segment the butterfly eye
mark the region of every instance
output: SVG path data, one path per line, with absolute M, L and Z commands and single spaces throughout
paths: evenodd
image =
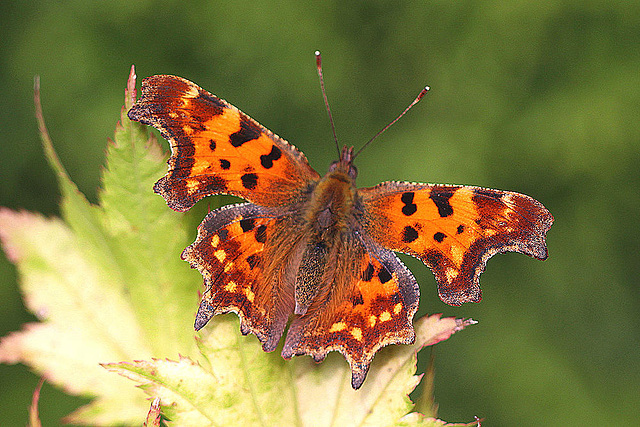
M 357 178 L 358 171 L 355 165 L 351 164 L 349 166 L 348 174 L 355 182 L 356 176 Z
M 342 172 L 347 174 L 354 182 L 358 172 L 356 167 L 351 163 L 347 163 L 343 161 L 335 161 L 331 163 L 329 168 L 328 173 L 334 172 L 338 170 Z

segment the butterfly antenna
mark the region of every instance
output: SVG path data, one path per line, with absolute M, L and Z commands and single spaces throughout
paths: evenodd
M 352 158 L 353 161 L 364 149 L 366 147 L 374 140 L 394 124 L 404 115 L 416 104 L 423 98 L 430 88 L 426 85 L 418 95 L 401 114 L 382 129 L 376 134 L 360 148 Z
M 322 64 L 321 55 L 319 51 L 315 51 L 317 71 L 319 77 L 322 93 L 329 118 L 334 139 L 337 150 L 339 156 L 340 154 L 340 149 L 337 138 L 333 119 L 325 89 L 322 68 Z

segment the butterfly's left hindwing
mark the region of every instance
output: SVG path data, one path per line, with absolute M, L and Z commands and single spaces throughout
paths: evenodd
M 386 182 L 370 188 L 359 189 L 365 214 L 363 220 L 365 229 L 377 243 L 389 249 L 415 256 L 431 268 L 437 279 L 440 297 L 446 304 L 457 305 L 467 302 L 478 302 L 481 298 L 479 275 L 483 272 L 487 260 L 494 254 L 508 251 L 519 252 L 542 260 L 548 258 L 545 237 L 553 222 L 553 217 L 543 205 L 528 196 L 518 193 L 466 186 L 435 185 L 395 182 Z
M 206 287 L 196 318 L 195 329 L 200 330 L 214 315 L 232 312 L 239 314 L 243 333 L 254 333 L 262 343 L 266 352 L 274 350 L 284 330 L 293 303 L 292 288 L 286 285 L 283 274 L 284 269 L 273 267 L 286 264 L 289 253 L 280 250 L 281 246 L 290 247 L 295 240 L 295 232 L 285 237 L 289 241 L 282 241 L 282 234 L 276 231 L 283 228 L 295 230 L 288 217 L 276 217 L 274 210 L 248 203 L 225 206 L 209 213 L 198 228 L 198 235 L 195 242 L 185 249 L 181 257 L 202 273 Z M 280 234 L 280 241 L 275 244 Z

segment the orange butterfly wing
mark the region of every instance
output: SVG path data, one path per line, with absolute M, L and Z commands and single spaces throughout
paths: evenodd
M 353 388 L 358 389 L 364 381 L 375 353 L 382 347 L 392 344 L 412 344 L 416 338 L 412 322 L 418 307 L 419 297 L 419 288 L 415 278 L 394 253 L 381 247 L 357 231 L 344 236 L 339 249 L 342 255 L 336 264 L 334 282 L 322 289 L 305 316 L 297 317 L 291 322 L 281 355 L 287 359 L 295 355 L 310 355 L 318 362 L 323 360 L 330 351 L 340 351 L 351 366 Z
M 467 186 L 432 185 L 396 182 L 386 182 L 374 187 L 359 189 L 364 208 L 364 227 L 374 240 L 384 247 L 417 257 L 430 267 L 437 279 L 440 298 L 447 304 L 454 305 L 482 300 L 478 277 L 484 270 L 487 260 L 496 253 L 511 251 L 518 252 L 543 260 L 547 258 L 546 234 L 553 222 L 553 217 L 545 207 L 533 198 L 519 193 Z
M 285 271 L 281 266 L 287 263 L 288 252 L 280 249 L 292 247 L 296 239 L 295 233 L 278 233 L 278 230 L 292 230 L 291 216 L 277 217 L 272 210 L 249 203 L 223 206 L 209 213 L 199 226 L 197 240 L 183 251 L 182 258 L 200 271 L 204 278 L 206 287 L 196 318 L 195 327 L 198 331 L 215 315 L 230 312 L 238 313 L 241 321 L 241 329 L 244 334 L 254 333 L 262 343 L 265 351 L 273 351 L 282 335 L 290 314 L 293 310 L 293 289 L 283 277 Z
M 128 113 L 129 118 L 156 127 L 164 138 L 170 142 L 172 154 L 168 162 L 169 168 L 168 174 L 156 183 L 154 190 L 163 196 L 173 210 L 186 211 L 202 198 L 214 194 L 232 194 L 263 206 L 278 206 L 292 203 L 307 187 L 309 181 L 320 179 L 318 174 L 309 165 L 303 153 L 247 116 L 236 108 L 187 80 L 176 76 L 158 75 L 143 79 L 141 97 Z

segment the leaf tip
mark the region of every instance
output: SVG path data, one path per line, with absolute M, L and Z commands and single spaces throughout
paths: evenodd
M 16 235 L 19 231 L 31 228 L 34 224 L 34 217 L 23 211 L 14 211 L 8 208 L 0 207 L 0 245 L 4 251 L 8 260 L 14 264 L 18 264 L 24 257 L 23 249 L 16 242 Z
M 466 318 L 468 319 L 456 319 L 457 326 L 454 332 L 456 332 L 465 328 L 469 326 L 474 325 L 479 323 L 478 321 L 471 318 Z
M 143 425 L 145 427 L 159 427 L 161 420 L 160 399 L 159 397 L 155 397 L 152 402 L 148 413 L 145 421 Z
M 39 411 L 38 407 L 41 389 L 45 380 L 43 376 L 40 380 L 33 393 L 31 405 L 29 409 L 29 420 L 28 427 L 41 427 L 41 422 L 39 418 Z
M 135 71 L 135 65 L 132 64 L 127 82 L 127 86 L 125 90 L 125 107 L 127 111 L 132 107 L 136 100 L 137 95 L 136 86 L 136 79 L 137 77 Z

